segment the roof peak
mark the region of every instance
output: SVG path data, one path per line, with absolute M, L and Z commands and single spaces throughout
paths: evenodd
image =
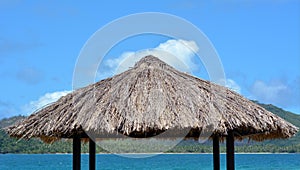
M 153 65 L 158 66 L 164 66 L 168 64 L 166 63 L 158 58 L 159 57 L 156 57 L 152 55 L 148 55 L 144 57 L 137 62 L 134 67 L 147 66 Z

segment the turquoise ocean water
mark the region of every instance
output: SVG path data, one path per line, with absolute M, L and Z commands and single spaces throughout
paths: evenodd
M 119 156 L 112 154 L 97 154 L 97 169 L 102 170 L 151 170 L 149 169 L 158 170 L 191 170 L 212 169 L 212 154 L 161 154 L 156 156 L 145 158 L 130 158 Z M 11 170 L 15 169 L 20 170 L 45 170 L 72 169 L 72 154 L 0 154 L 0 170 Z M 236 170 L 300 170 L 300 154 L 236 154 Z M 88 169 L 88 154 L 82 154 L 82 169 Z M 225 169 L 225 155 L 221 153 L 221 169 Z

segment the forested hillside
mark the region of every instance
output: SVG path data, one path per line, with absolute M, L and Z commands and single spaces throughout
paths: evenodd
M 44 143 L 38 139 L 24 140 L 20 140 L 13 138 L 8 137 L 8 135 L 1 129 L 0 132 L 0 153 L 68 153 L 72 152 L 72 141 L 64 139 L 49 145 Z M 236 152 L 287 152 L 292 153 L 296 152 L 300 153 L 300 132 L 298 132 L 296 136 L 292 138 L 288 139 L 269 140 L 262 142 L 257 142 L 245 140 L 246 141 L 236 142 Z M 197 141 L 187 140 L 181 142 L 181 143 L 168 152 L 190 152 L 205 153 L 212 152 L 212 145 L 211 140 L 203 144 L 199 144 Z M 276 114 L 295 125 L 295 126 L 300 127 L 300 115 L 285 111 L 277 107 L 272 105 L 258 104 L 270 111 Z M 17 116 L 9 118 L 0 120 L 0 129 L 12 124 L 17 121 L 19 121 L 26 117 L 22 116 Z M 83 143 L 82 152 L 87 152 L 88 145 Z M 122 150 L 132 144 L 125 142 L 123 146 Z M 225 148 L 224 144 L 221 144 L 221 152 L 225 152 Z M 98 147 L 97 150 L 99 152 L 104 152 L 106 151 Z M 115 141 L 111 140 L 110 143 L 113 148 Z M 156 147 L 158 152 L 161 146 L 157 145 Z M 143 146 L 145 152 L 147 152 L 147 147 Z

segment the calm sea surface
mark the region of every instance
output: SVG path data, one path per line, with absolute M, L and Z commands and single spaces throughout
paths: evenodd
M 147 170 L 151 169 L 156 170 L 183 170 L 212 169 L 212 154 L 163 154 L 146 158 L 131 158 L 119 156 L 111 154 L 97 154 L 97 169 L 102 170 Z M 33 170 L 43 170 L 72 169 L 72 154 L 0 154 L 0 170 L 24 169 Z M 239 170 L 291 170 L 300 170 L 300 154 L 236 154 L 236 169 Z M 82 169 L 88 169 L 88 154 L 82 154 Z M 225 155 L 221 153 L 221 169 L 225 169 Z

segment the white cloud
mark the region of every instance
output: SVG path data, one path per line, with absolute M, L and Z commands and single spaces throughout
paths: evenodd
M 161 43 L 156 49 L 168 52 L 172 54 L 182 61 L 185 64 L 189 66 L 193 69 L 197 68 L 196 67 L 196 65 L 192 60 L 196 53 L 198 52 L 199 48 L 195 42 L 194 41 L 178 40 L 169 40 L 164 43 Z
M 39 98 L 38 100 L 32 101 L 27 104 L 23 107 L 23 113 L 26 115 L 28 115 L 41 108 L 47 105 L 56 101 L 61 97 L 66 95 L 72 91 L 56 91 L 58 92 L 48 93 L 47 93 Z
M 105 61 L 105 65 L 109 67 L 110 68 L 117 68 L 122 61 L 126 58 L 135 54 L 135 52 L 125 52 L 118 58 L 108 59 Z
M 266 83 L 262 81 L 256 81 L 253 85 L 251 91 L 252 94 L 255 99 L 261 102 L 266 103 L 271 103 L 279 106 L 284 107 L 291 104 L 294 96 L 291 92 L 291 91 L 290 87 L 282 82 L 279 81 L 275 82 Z
M 113 75 L 113 74 L 117 74 L 127 70 L 131 67 L 133 67 L 135 63 L 143 57 L 151 54 L 159 58 L 163 61 L 167 63 L 177 69 L 184 72 L 190 72 L 194 71 L 199 67 L 193 60 L 194 56 L 195 58 L 195 53 L 199 52 L 199 48 L 194 41 L 178 40 L 171 39 L 158 45 L 158 46 L 152 49 L 148 49 L 135 52 L 125 52 L 117 58 L 108 59 L 104 61 L 104 67 L 98 71 L 97 79 L 103 79 Z M 230 89 L 238 93 L 241 93 L 241 88 L 235 81 L 231 79 L 227 79 L 226 81 L 222 81 L 220 84 L 224 85 Z
M 193 58 L 200 48 L 197 45 L 194 41 L 178 40 L 172 39 L 160 44 L 156 47 L 152 49 L 147 49 L 139 51 L 133 52 L 125 52 L 117 58 L 108 59 L 104 61 L 104 65 L 102 69 L 101 66 L 97 74 L 97 79 L 103 79 L 114 74 L 117 74 L 126 70 L 133 66 L 138 60 L 147 55 L 151 54 L 159 58 L 170 65 L 184 72 L 190 72 L 193 70 L 197 69 L 197 64 L 193 63 Z
M 241 88 L 235 81 L 231 79 L 227 79 L 226 84 L 225 82 L 225 86 L 234 91 L 240 94 L 241 94 Z

